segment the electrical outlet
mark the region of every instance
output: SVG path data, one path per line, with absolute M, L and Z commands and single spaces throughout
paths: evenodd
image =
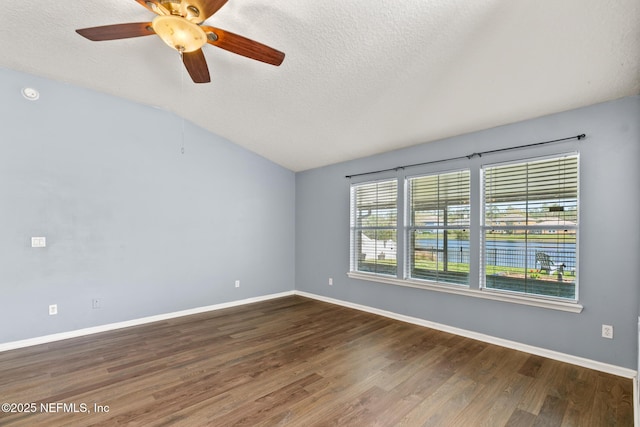
M 602 337 L 610 339 L 613 339 L 613 326 L 611 325 L 607 325 L 603 324 L 602 327 Z
M 58 309 L 57 304 L 52 304 L 50 305 L 49 306 L 49 315 L 57 315 L 58 313 Z
M 100 307 L 100 301 L 98 299 L 94 298 L 93 300 L 92 298 L 92 308 L 95 309 L 101 308 Z
M 330 277 L 328 280 L 328 283 L 331 287 L 333 284 L 333 278 Z
M 240 280 L 235 280 L 235 287 L 238 288 L 240 287 Z

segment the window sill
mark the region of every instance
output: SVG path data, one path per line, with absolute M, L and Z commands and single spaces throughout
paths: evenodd
M 462 285 L 443 285 L 431 282 L 412 280 L 406 280 L 370 274 L 355 272 L 347 272 L 349 278 L 422 289 L 485 299 L 525 305 L 536 307 L 575 313 L 581 313 L 583 309 L 582 305 L 576 302 L 562 301 L 552 299 L 538 298 L 522 295 L 516 295 L 504 292 L 478 289 L 471 289 Z

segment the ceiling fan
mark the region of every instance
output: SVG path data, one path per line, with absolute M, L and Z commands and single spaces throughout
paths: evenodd
M 260 43 L 222 29 L 201 24 L 226 4 L 227 0 L 134 0 L 157 15 L 152 22 L 118 24 L 79 29 L 75 32 L 90 40 L 95 41 L 112 40 L 145 36 L 156 34 L 168 45 L 180 53 L 184 64 L 194 83 L 205 83 L 210 82 L 209 70 L 201 48 L 207 43 L 243 56 L 277 66 L 281 64 L 284 58 L 284 53 Z

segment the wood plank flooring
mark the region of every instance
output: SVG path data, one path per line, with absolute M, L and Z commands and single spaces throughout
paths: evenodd
M 330 304 L 294 296 L 0 353 L 0 403 L 14 403 L 18 413 L 0 412 L 0 425 L 25 426 L 149 425 L 154 426 L 404 426 L 633 426 L 631 380 Z

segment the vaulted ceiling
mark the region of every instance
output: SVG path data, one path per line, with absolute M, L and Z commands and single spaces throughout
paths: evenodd
M 211 73 L 211 84 L 193 84 L 177 53 L 155 36 L 94 43 L 77 35 L 74 29 L 118 23 L 151 21 L 155 15 L 134 0 L 89 0 L 74 2 L 31 0 L 6 4 L 0 15 L 0 67 L 22 71 L 170 110 L 204 128 L 292 170 L 299 171 L 640 93 L 640 0 L 322 0 L 230 0 L 205 23 L 263 43 L 287 53 L 281 67 L 263 64 L 209 45 L 202 47 Z

